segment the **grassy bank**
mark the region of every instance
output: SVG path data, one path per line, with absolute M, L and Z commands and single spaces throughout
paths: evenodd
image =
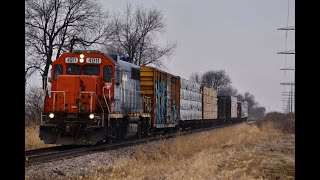
M 160 141 L 160 147 L 156 147 L 147 151 L 138 151 L 129 158 L 123 158 L 107 166 L 103 166 L 97 167 L 96 173 L 85 177 L 81 176 L 75 177 L 75 179 L 262 179 L 294 179 L 295 169 L 295 151 L 294 147 L 295 143 L 295 135 L 282 132 L 273 126 L 264 126 L 261 129 L 256 126 L 242 125 L 237 126 L 190 136 L 178 137 L 169 141 Z
M 44 143 L 39 137 L 39 126 L 35 125 L 33 125 L 25 127 L 25 150 L 29 150 L 34 149 L 47 147 L 54 146 L 56 145 L 50 145 L 44 144 Z

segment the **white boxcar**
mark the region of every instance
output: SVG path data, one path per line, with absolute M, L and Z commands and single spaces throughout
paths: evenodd
M 231 97 L 231 118 L 237 118 L 237 98 L 232 96 Z
M 241 116 L 243 118 L 247 118 L 248 116 L 248 103 L 245 101 L 241 103 L 242 107 L 242 111 Z
M 195 120 L 202 119 L 202 96 L 201 85 L 197 83 L 186 80 L 187 79 L 180 78 L 180 119 L 183 120 Z

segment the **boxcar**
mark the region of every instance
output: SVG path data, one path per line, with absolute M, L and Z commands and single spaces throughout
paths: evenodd
M 242 114 L 241 118 L 248 118 L 248 105 L 247 101 L 243 101 L 245 102 L 242 102 Z
M 180 79 L 180 120 L 182 121 L 195 120 L 201 120 L 202 118 L 202 89 L 200 84 L 181 78 Z
M 217 113 L 218 109 L 217 104 L 217 93 L 213 88 L 209 88 L 204 86 L 202 86 L 203 90 L 202 92 L 203 100 L 202 106 L 203 108 L 202 112 L 203 114 L 203 118 L 204 120 L 209 119 L 217 119 Z
M 171 74 L 152 67 L 141 66 L 140 71 L 140 88 L 143 93 L 147 96 L 151 98 L 151 114 L 152 124 L 153 128 L 163 128 L 174 127 L 178 124 L 180 111 L 180 78 Z
M 232 96 L 218 96 L 218 118 L 221 119 L 228 119 L 237 118 L 237 98 Z

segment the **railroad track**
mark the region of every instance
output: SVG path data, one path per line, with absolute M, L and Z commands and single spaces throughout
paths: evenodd
M 255 119 L 251 119 L 250 121 L 250 119 L 246 121 L 247 124 L 252 125 L 256 123 L 256 120 Z
M 31 156 L 43 154 L 47 154 L 57 152 L 66 151 L 64 150 L 69 150 L 81 147 L 79 146 L 69 145 L 65 145 L 63 146 L 55 146 L 44 148 L 28 150 L 29 151 L 25 151 L 25 157 L 29 157 Z
M 162 139 L 168 139 L 176 136 L 176 133 L 170 133 L 165 135 L 160 135 L 147 138 L 136 139 L 128 141 L 119 142 L 111 144 L 102 144 L 94 146 L 58 146 L 33 150 L 25 151 L 25 166 L 35 165 L 36 164 L 40 164 L 46 162 L 54 161 L 62 159 L 70 158 L 86 154 L 94 153 L 98 151 L 105 151 L 129 146 L 139 144 L 150 142 Z M 243 123 L 247 122 L 238 122 L 236 123 L 223 125 L 211 127 L 185 131 L 180 132 L 179 135 L 186 135 L 214 129 L 218 129 Z

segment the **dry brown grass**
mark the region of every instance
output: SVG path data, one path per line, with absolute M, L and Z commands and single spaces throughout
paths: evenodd
M 266 130 L 273 129 L 278 130 L 284 133 L 295 133 L 295 119 L 294 114 L 290 113 L 289 114 L 285 114 L 277 112 L 273 112 L 266 114 L 266 115 L 263 120 L 258 120 L 257 123 L 256 123 L 259 128 Z
M 44 144 L 44 143 L 39 137 L 39 126 L 35 125 L 31 125 L 33 126 L 29 126 L 25 127 L 25 150 L 29 150 L 34 149 L 47 147 L 54 146 L 56 145 L 52 145 Z
M 269 129 L 260 129 L 255 126 L 242 125 L 199 134 L 197 135 L 178 137 L 168 141 L 160 141 L 159 146 L 147 151 L 139 151 L 129 158 L 124 158 L 106 167 L 100 166 L 95 174 L 87 176 L 79 176 L 74 179 L 294 179 L 295 168 L 294 157 L 295 134 L 285 134 L 276 129 L 269 127 Z

